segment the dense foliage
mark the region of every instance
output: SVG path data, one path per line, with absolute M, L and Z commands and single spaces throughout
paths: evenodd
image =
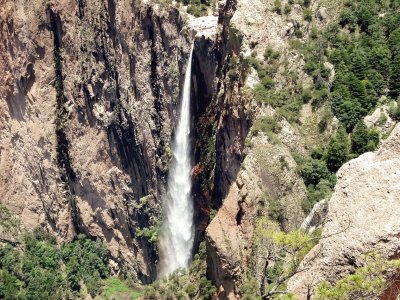
M 104 245 L 99 241 L 92 241 L 81 235 L 73 242 L 59 246 L 54 237 L 40 229 L 35 229 L 33 233 L 27 234 L 23 237 L 22 251 L 9 245 L 0 247 L 0 299 L 52 299 L 75 298 L 82 290 L 82 285 L 93 297 L 101 292 L 102 279 L 109 275 L 108 263 L 109 255 Z
M 325 34 L 325 38 L 332 46 L 332 50 L 328 55 L 331 62 L 335 65 L 336 75 L 332 88 L 331 100 L 332 108 L 335 114 L 345 125 L 347 130 L 351 131 L 360 119 L 368 113 L 377 103 L 381 96 L 389 96 L 396 100 L 400 94 L 400 83 L 399 79 L 400 69 L 400 17 L 399 13 L 400 5 L 399 1 L 386 1 L 364 0 L 363 1 L 349 2 L 346 10 L 341 14 L 338 26 L 331 26 Z
M 333 23 L 326 30 L 315 35 L 305 49 L 306 59 L 305 71 L 314 78 L 313 95 L 319 90 L 328 93 L 326 99 L 330 105 L 333 113 L 339 120 L 342 125 L 325 149 L 319 150 L 322 154 L 317 161 L 312 160 L 300 165 L 300 173 L 309 189 L 309 201 L 305 205 L 305 210 L 309 211 L 315 202 L 329 195 L 329 189 L 334 181 L 327 182 L 327 175 L 323 166 L 324 162 L 330 172 L 335 172 L 347 161 L 365 152 L 375 150 L 379 142 L 379 132 L 373 128 L 369 129 L 363 122 L 363 117 L 373 110 L 382 96 L 396 100 L 400 94 L 398 76 L 399 72 L 400 26 L 400 3 L 396 1 L 386 1 L 365 0 L 347 3 L 345 10 L 341 14 L 337 24 Z M 336 74 L 332 84 L 328 84 L 329 72 L 326 67 L 325 61 L 331 62 L 334 66 Z M 398 106 L 392 109 L 391 115 L 395 120 L 398 113 Z M 321 105 L 320 101 L 313 100 L 315 106 Z M 347 133 L 351 133 L 349 138 Z
M 305 71 L 314 78 L 314 88 L 318 90 L 327 89 L 332 110 L 345 127 L 348 132 L 352 130 L 359 120 L 374 108 L 381 96 L 387 96 L 396 100 L 400 94 L 398 76 L 399 72 L 399 51 L 400 37 L 399 33 L 400 19 L 399 15 L 400 5 L 398 1 L 387 1 L 364 0 L 360 1 L 347 2 L 346 7 L 340 16 L 337 23 L 331 23 L 322 33 L 315 30 L 311 40 L 304 49 L 306 60 Z M 330 73 L 326 66 L 327 60 L 334 65 L 336 75 L 332 84 L 326 84 Z
M 337 131 L 336 135 L 334 135 L 325 149 L 315 149 L 308 160 L 300 156 L 294 156 L 298 165 L 298 173 L 303 179 L 309 193 L 308 198 L 303 204 L 303 208 L 306 212 L 310 211 L 315 203 L 322 199 L 329 197 L 336 183 L 336 179 L 335 172 L 346 162 L 350 159 L 355 157 L 367 151 L 371 151 L 375 150 L 379 142 L 379 133 L 374 129 L 368 129 L 363 121 L 359 121 L 353 131 L 350 139 L 344 127 L 340 127 Z

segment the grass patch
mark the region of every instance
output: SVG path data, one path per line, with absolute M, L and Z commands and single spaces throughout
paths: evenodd
M 129 296 L 132 300 L 136 299 L 140 299 L 138 298 L 144 295 L 142 292 L 130 287 L 124 282 L 118 278 L 114 277 L 110 278 L 109 278 L 104 281 L 105 286 L 104 287 L 104 294 L 106 299 L 114 299 L 118 300 L 121 299 L 127 299 Z

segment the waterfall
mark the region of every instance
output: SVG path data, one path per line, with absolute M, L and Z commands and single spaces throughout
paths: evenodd
M 161 230 L 160 241 L 160 276 L 164 277 L 179 269 L 186 269 L 190 262 L 194 236 L 193 217 L 193 205 L 191 197 L 191 173 L 190 138 L 190 104 L 191 82 L 191 73 L 193 46 L 192 47 L 186 69 L 180 112 L 180 116 L 176 130 L 173 146 L 173 159 L 169 174 L 168 183 L 168 192 L 164 199 L 165 209 L 165 220 Z

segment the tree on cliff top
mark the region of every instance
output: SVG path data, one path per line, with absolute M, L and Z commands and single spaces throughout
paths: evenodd
M 348 135 L 343 127 L 340 127 L 336 135 L 330 142 L 327 149 L 326 156 L 326 160 L 329 171 L 335 172 L 346 162 L 349 160 L 350 146 Z

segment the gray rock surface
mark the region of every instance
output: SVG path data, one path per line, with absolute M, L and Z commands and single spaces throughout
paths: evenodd
M 362 260 L 362 255 L 372 251 L 376 251 L 385 258 L 399 257 L 400 249 L 400 125 L 397 125 L 387 140 L 383 142 L 377 151 L 366 153 L 342 166 L 338 173 L 338 181 L 331 199 L 328 205 L 328 212 L 322 234 L 323 239 L 316 245 L 304 259 L 301 265 L 308 270 L 297 274 L 291 278 L 288 284 L 289 290 L 297 295 L 300 300 L 307 299 L 308 287 L 313 293 L 317 283 L 323 280 L 335 282 L 359 266 Z

